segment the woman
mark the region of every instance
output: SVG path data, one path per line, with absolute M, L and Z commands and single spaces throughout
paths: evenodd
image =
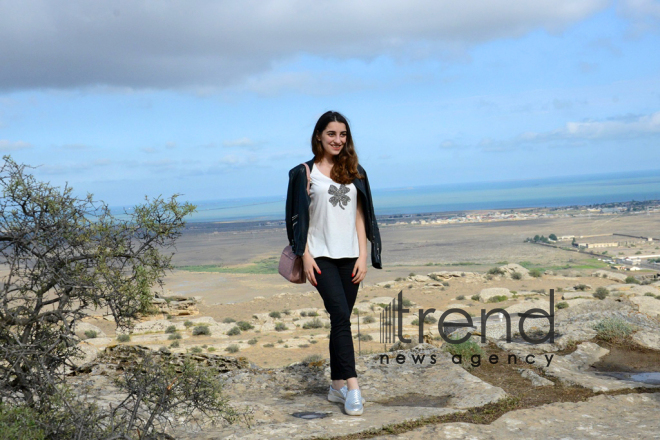
M 360 282 L 365 278 L 367 271 L 367 240 L 371 241 L 371 258 L 373 267 L 382 269 L 380 257 L 381 243 L 373 207 L 370 188 L 366 173 L 358 163 L 349 125 L 345 117 L 337 112 L 329 111 L 322 115 L 317 122 L 312 135 L 311 144 L 314 158 L 307 162 L 310 172 L 310 193 L 307 195 L 307 173 L 303 163 L 289 170 L 289 184 L 286 206 L 286 221 L 289 240 L 295 254 L 302 256 L 305 276 L 319 291 L 331 321 L 331 327 L 329 348 L 332 385 L 329 390 L 328 400 L 343 403 L 346 413 L 350 415 L 362 415 L 363 403 L 357 379 L 350 319 Z

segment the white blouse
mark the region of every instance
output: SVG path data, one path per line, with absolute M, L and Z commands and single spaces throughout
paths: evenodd
M 319 171 L 318 167 L 314 166 L 310 174 L 311 183 L 310 188 L 310 220 L 308 232 L 308 250 L 312 257 L 346 258 L 353 257 L 359 257 L 359 243 L 357 234 L 356 223 L 358 197 L 356 188 L 354 184 L 339 184 Z

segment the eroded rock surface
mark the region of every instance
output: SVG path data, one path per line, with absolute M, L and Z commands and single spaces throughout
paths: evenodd
M 444 440 L 455 439 L 486 440 L 515 438 L 519 439 L 558 440 L 607 439 L 660 439 L 660 394 L 625 394 L 613 396 L 602 395 L 591 398 L 584 402 L 572 403 L 555 403 L 533 408 L 514 411 L 507 413 L 489 425 L 483 425 L 464 423 L 451 423 L 436 425 L 428 425 L 402 434 L 373 437 L 378 440 L 404 439 L 411 440 L 436 439 Z

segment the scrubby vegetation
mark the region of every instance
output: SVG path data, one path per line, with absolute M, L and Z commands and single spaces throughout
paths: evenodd
M 209 327 L 206 325 L 198 325 L 193 328 L 192 335 L 196 336 L 197 335 L 211 335 L 211 331 Z
M 316 329 L 323 328 L 323 324 L 321 320 L 319 318 L 315 318 L 303 324 L 303 329 Z
M 604 287 L 598 287 L 593 295 L 596 298 L 602 300 L 606 298 L 609 294 L 610 293 L 609 290 Z
M 615 342 L 620 342 L 626 339 L 634 332 L 635 328 L 628 322 L 620 318 L 607 318 L 597 323 L 594 328 L 597 332 L 597 338 L 604 341 L 612 343 Z

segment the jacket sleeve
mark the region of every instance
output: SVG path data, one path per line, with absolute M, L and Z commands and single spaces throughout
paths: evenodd
M 382 269 L 381 254 L 381 240 L 376 218 L 369 182 L 366 171 L 362 169 L 365 176 L 365 189 L 369 205 L 370 212 L 372 213 L 371 220 L 372 224 L 371 227 L 373 239 L 371 243 L 372 266 L 378 269 Z
M 286 211 L 286 223 L 289 242 L 295 255 L 302 256 L 304 253 L 306 245 L 309 219 L 309 198 L 306 187 L 306 172 L 303 166 L 298 166 L 289 171 L 289 183 L 287 192 Z
M 294 245 L 293 225 L 292 218 L 294 210 L 294 199 L 295 177 L 294 169 L 289 171 L 289 179 L 286 202 L 285 205 L 285 220 L 287 235 L 289 241 L 289 245 Z

